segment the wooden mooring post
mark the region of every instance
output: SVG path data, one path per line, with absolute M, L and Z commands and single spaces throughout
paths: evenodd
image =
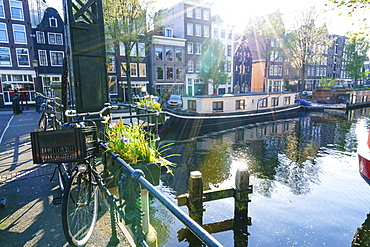
M 208 224 L 203 226 L 209 233 L 213 233 L 232 230 L 234 231 L 234 246 L 247 246 L 248 240 L 248 234 L 247 227 L 251 225 L 251 220 L 248 216 L 248 212 L 249 194 L 253 193 L 252 185 L 249 184 L 249 173 L 247 168 L 239 168 L 236 174 L 235 187 L 221 188 L 211 190 L 203 191 L 202 173 L 198 171 L 191 171 L 188 183 L 188 193 L 178 196 L 178 206 L 188 206 L 189 216 L 200 225 L 202 225 L 204 209 L 203 203 L 206 202 L 231 197 L 233 197 L 235 201 L 234 212 L 234 219 Z M 181 241 L 185 238 L 189 238 L 185 229 L 179 230 L 179 240 Z

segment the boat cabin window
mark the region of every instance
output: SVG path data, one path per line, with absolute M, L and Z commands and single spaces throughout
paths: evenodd
M 284 97 L 284 99 L 283 104 L 286 105 L 290 105 L 290 97 Z
M 191 111 L 196 111 L 197 110 L 196 107 L 196 101 L 194 100 L 188 100 L 188 110 Z
M 218 102 L 213 102 L 213 112 L 223 112 L 223 101 L 216 101 Z
M 262 108 L 267 107 L 268 103 L 268 99 L 266 98 L 260 100 L 260 105 L 258 105 Z
M 244 110 L 245 108 L 245 100 L 236 100 L 236 110 Z
M 275 98 L 271 98 L 271 105 L 274 106 L 278 106 L 278 98 L 274 97 Z

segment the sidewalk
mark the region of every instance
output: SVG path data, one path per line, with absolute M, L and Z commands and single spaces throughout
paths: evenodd
M 6 205 L 0 208 L 0 240 L 1 246 L 68 246 L 63 233 L 61 219 L 61 204 L 53 204 L 53 198 L 62 196 L 56 181 L 50 181 L 55 166 L 49 164 L 43 165 L 33 164 L 30 137 L 30 132 L 37 129 L 37 125 L 40 115 L 34 110 L 26 110 L 21 114 L 12 116 L 10 112 L 0 110 L 0 114 L 5 118 L 7 113 L 9 116 L 2 138 L 0 145 L 0 198 L 6 198 Z M 99 214 L 98 221 L 91 238 L 86 246 L 108 246 L 109 240 L 111 234 L 109 213 L 102 203 L 102 208 Z M 118 246 L 126 246 L 125 241 L 123 239 Z

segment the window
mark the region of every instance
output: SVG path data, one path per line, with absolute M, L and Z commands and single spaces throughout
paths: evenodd
M 268 99 L 266 98 L 264 98 L 260 100 L 259 103 L 259 107 L 264 108 L 266 108 L 268 104 Z
M 11 0 L 10 2 L 11 18 L 17 20 L 22 20 L 24 19 L 23 15 L 23 11 L 22 2 L 20 1 Z
M 0 47 L 0 66 L 6 66 L 11 65 L 10 53 L 10 49 L 6 47 Z
M 188 42 L 187 45 L 187 53 L 189 54 L 193 54 L 193 43 L 192 42 Z
M 192 37 L 193 33 L 193 23 L 187 23 L 187 35 L 191 35 Z
M 130 71 L 131 77 L 136 77 L 138 76 L 137 69 L 137 64 L 135 63 L 130 63 Z
M 8 42 L 8 37 L 6 24 L 4 23 L 0 23 L 0 42 Z
M 49 26 L 52 27 L 57 27 L 57 19 L 55 17 L 51 17 L 50 19 L 49 17 Z
M 182 49 L 176 49 L 176 56 L 175 61 L 183 62 L 182 61 Z
M 209 26 L 205 25 L 203 26 L 204 28 L 204 34 L 203 32 L 204 37 L 209 37 Z
M 224 33 L 226 32 L 225 29 L 221 29 L 221 38 L 224 39 L 226 34 Z
M 116 95 L 118 94 L 117 77 L 115 76 L 108 76 L 109 93 L 111 95 Z
M 188 72 L 194 72 L 194 62 L 191 60 L 189 60 L 188 63 Z
M 196 24 L 195 27 L 195 35 L 197 36 L 201 36 L 201 25 L 200 24 Z
M 169 80 L 173 80 L 174 79 L 173 72 L 173 67 L 167 67 L 166 70 L 166 79 Z
M 201 54 L 201 43 L 196 43 L 196 54 L 199 54 L 197 55 Z
M 245 108 L 245 100 L 236 100 L 236 110 L 244 110 Z
M 39 50 L 38 52 L 38 56 L 39 66 L 47 66 L 48 64 L 47 59 L 47 55 L 46 50 Z
M 231 45 L 227 45 L 227 56 L 231 56 L 232 55 L 231 52 L 232 54 Z
M 155 50 L 155 57 L 156 59 L 154 60 L 161 61 L 163 60 L 163 51 L 162 47 L 156 47 Z
M 63 59 L 64 53 L 59 51 L 50 51 L 50 55 L 51 59 L 50 58 L 51 64 L 51 66 L 62 66 L 63 64 Z
M 3 1 L 4 0 L 0 0 L 0 18 L 5 18 L 4 6 Z
M 189 7 L 187 7 L 187 17 L 189 18 L 193 18 L 193 8 Z
M 201 19 L 201 9 L 196 8 L 195 11 L 195 18 L 197 19 Z
M 138 43 L 138 49 L 139 57 L 143 57 L 147 56 L 145 54 L 145 43 Z
M 223 112 L 223 101 L 216 101 L 218 102 L 213 102 L 212 104 L 213 108 L 213 112 Z
M 45 37 L 44 32 L 38 31 L 36 31 L 36 37 L 37 43 L 43 43 L 44 45 L 45 41 Z
M 278 98 L 274 97 L 272 98 L 271 99 L 271 106 L 278 106 L 279 101 Z
M 121 75 L 122 77 L 126 77 L 126 73 L 127 69 L 126 63 L 123 63 L 122 61 L 121 66 Z
M 164 79 L 163 68 L 164 67 L 156 67 L 156 79 L 158 80 L 162 80 Z
M 176 68 L 176 79 L 179 80 L 183 80 L 183 69 L 181 68 Z
M 232 31 L 230 29 L 228 32 L 228 39 L 232 39 Z
M 290 105 L 290 97 L 284 97 L 283 104 L 286 105 Z
M 139 77 L 146 77 L 146 64 L 144 63 L 139 63 Z
M 218 38 L 219 36 L 219 32 L 218 28 L 214 28 L 214 36 L 213 34 L 214 37 L 212 38 Z
M 227 72 L 231 72 L 231 61 L 229 60 L 227 60 Z
M 172 32 L 173 30 L 169 28 L 166 28 L 165 31 L 165 37 L 172 37 L 173 36 Z
M 63 39 L 62 34 L 58 33 L 48 33 L 49 44 L 63 45 Z
M 108 59 L 107 64 L 107 71 L 110 72 L 114 72 L 116 71 L 115 66 L 115 56 L 111 55 L 113 56 L 110 56 L 106 59 Z
M 166 48 L 166 60 L 169 61 L 173 61 L 173 50 L 170 48 Z
M 196 61 L 196 64 L 195 69 L 197 73 L 200 72 L 201 68 L 200 61 Z
M 281 76 L 282 76 L 282 65 L 278 65 L 278 75 Z
M 203 12 L 203 19 L 208 21 L 209 20 L 210 12 L 208 9 L 204 9 Z
M 196 111 L 196 101 L 194 100 L 188 100 L 188 110 L 191 111 Z
M 28 49 L 21 48 L 17 48 L 16 51 L 17 59 L 18 63 L 19 64 L 17 65 L 21 67 L 30 66 L 29 56 L 28 51 Z
M 18 25 L 14 24 L 13 26 L 14 38 L 15 43 L 19 43 L 26 44 L 27 42 L 26 37 L 25 26 L 23 25 Z

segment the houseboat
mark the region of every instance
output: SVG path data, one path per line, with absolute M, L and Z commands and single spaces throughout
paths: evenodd
M 182 109 L 175 110 L 167 109 L 166 114 L 169 118 L 166 120 L 165 127 L 191 128 L 196 129 L 212 128 L 223 129 L 235 127 L 241 125 L 265 121 L 269 121 L 284 118 L 289 118 L 295 116 L 301 105 L 295 102 L 296 93 L 292 92 L 268 93 L 252 93 L 215 95 L 203 95 L 182 97 Z
M 326 90 L 319 89 L 314 91 L 312 95 L 312 102 L 314 102 L 318 105 L 322 106 L 326 109 L 349 109 L 359 107 L 370 106 L 370 89 L 366 88 L 334 88 Z

